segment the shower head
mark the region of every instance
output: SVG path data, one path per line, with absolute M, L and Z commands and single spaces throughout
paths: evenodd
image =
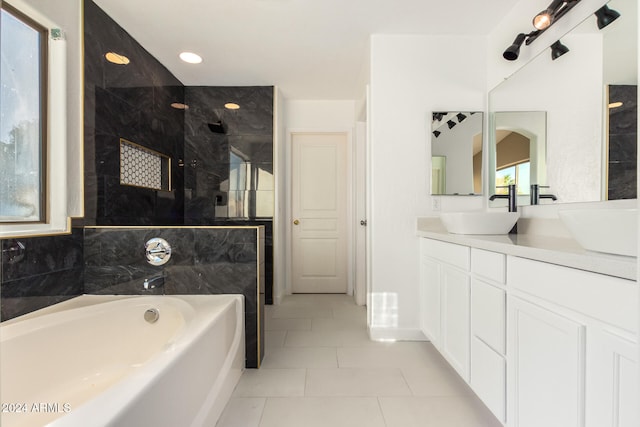
M 207 123 L 208 126 L 212 133 L 226 134 L 226 127 L 223 122 L 220 119 L 219 121 L 212 123 Z

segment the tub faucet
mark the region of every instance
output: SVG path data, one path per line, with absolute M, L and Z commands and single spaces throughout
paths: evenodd
M 541 198 L 542 199 L 551 199 L 554 201 L 558 200 L 556 196 L 552 194 L 539 194 L 539 188 L 549 188 L 549 186 L 544 186 L 536 184 L 532 184 L 530 194 L 530 205 L 538 205 Z
M 144 289 L 153 289 L 161 287 L 164 287 L 164 280 L 165 278 L 163 274 L 155 276 L 154 276 L 150 278 L 146 278 L 144 281 L 143 285 Z
M 494 201 L 492 200 L 499 199 L 508 199 L 508 208 L 509 212 L 517 212 L 517 199 L 516 184 L 511 184 L 506 186 L 498 186 L 495 188 L 508 188 L 508 194 L 495 194 L 490 196 L 489 200 Z

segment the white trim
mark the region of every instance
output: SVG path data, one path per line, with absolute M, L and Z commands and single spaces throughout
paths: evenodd
M 374 341 L 429 341 L 420 329 L 396 328 L 369 327 L 368 330 L 370 339 Z

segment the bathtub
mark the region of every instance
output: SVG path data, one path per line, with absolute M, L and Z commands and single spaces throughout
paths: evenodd
M 32 426 L 73 427 L 100 426 L 214 426 L 226 404 L 244 368 L 245 357 L 243 299 L 240 295 L 135 296 L 96 296 L 84 295 L 0 324 L 0 398 L 2 405 L 0 424 L 4 427 Z

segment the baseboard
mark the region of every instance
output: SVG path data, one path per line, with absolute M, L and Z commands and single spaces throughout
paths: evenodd
M 368 330 L 370 339 L 376 341 L 429 341 L 420 329 L 411 329 L 391 328 L 369 327 Z

